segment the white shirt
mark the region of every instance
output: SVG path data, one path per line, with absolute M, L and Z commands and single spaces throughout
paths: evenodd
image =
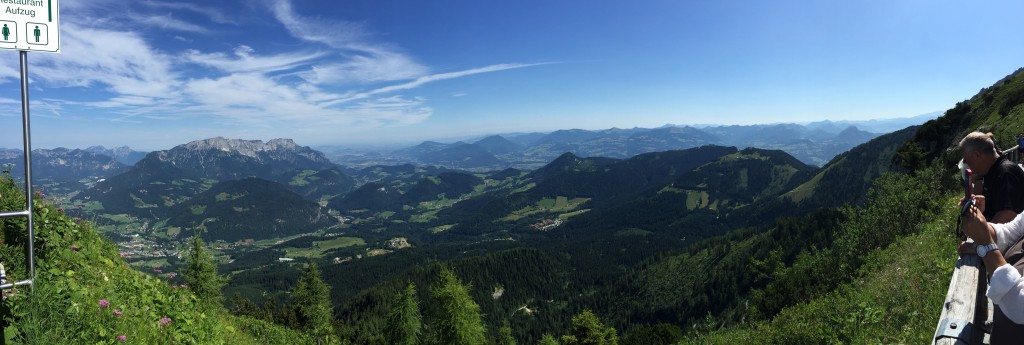
M 993 273 L 990 279 L 987 295 L 995 305 L 1000 306 L 1002 311 L 1009 319 L 1018 324 L 1024 324 L 1024 280 L 1019 272 L 1011 264 L 1006 264 L 997 268 Z M 1002 224 L 991 224 L 996 231 L 996 243 L 1001 252 L 1005 254 L 1008 249 L 1024 236 L 1024 213 L 1017 215 L 1011 222 Z

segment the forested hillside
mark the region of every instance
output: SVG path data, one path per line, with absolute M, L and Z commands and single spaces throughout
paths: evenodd
M 90 223 L 71 219 L 51 200 L 38 193 L 34 198 L 36 278 L 34 286 L 5 290 L 1 309 L 4 329 L 4 344 L 94 344 L 134 343 L 143 344 L 312 344 L 314 340 L 301 332 L 256 319 L 232 316 L 220 305 L 195 296 L 193 280 L 185 281 L 174 272 L 140 272 L 128 267 L 113 244 L 99 235 Z M 14 281 L 26 279 L 25 250 L 25 218 L 5 218 L 2 222 L 2 238 L 0 242 L 0 260 L 6 268 L 7 279 Z M 6 174 L 0 180 L 0 209 L 7 211 L 24 209 L 25 202 L 18 187 Z
M 854 343 L 927 343 L 931 341 L 956 257 L 956 246 L 959 242 L 953 231 L 957 220 L 954 206 L 959 193 L 954 165 L 961 155 L 955 148 L 960 138 L 972 130 L 992 131 L 999 145 L 1008 149 L 1024 126 L 1024 69 L 1020 69 L 946 112 L 944 116 L 923 125 L 900 148 L 892 161 L 906 173 L 890 174 L 875 181 L 863 207 L 840 209 L 844 219 L 830 236 L 819 236 L 808 244 L 799 233 L 772 241 L 777 246 L 753 254 L 747 268 L 755 287 L 744 301 L 744 305 L 693 322 L 695 332 L 683 343 L 749 344 Z M 751 239 L 736 239 L 723 244 L 735 249 Z M 792 227 L 777 226 L 772 232 Z

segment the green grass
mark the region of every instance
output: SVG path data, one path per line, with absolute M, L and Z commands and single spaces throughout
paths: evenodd
M 431 228 L 428 230 L 432 233 L 437 233 L 441 232 L 446 231 L 454 227 L 454 223 L 450 225 L 443 225 Z
M 576 198 L 570 199 L 564 196 L 558 196 L 554 198 L 545 198 L 538 201 L 532 206 L 525 207 L 499 219 L 499 221 L 516 221 L 525 217 L 542 213 L 560 213 L 557 217 L 565 218 L 584 213 L 587 210 L 575 211 L 579 206 L 590 200 L 590 198 Z
M 307 185 L 311 182 L 315 181 L 319 179 L 318 177 L 312 176 L 318 172 L 314 170 L 304 170 L 295 176 L 290 180 L 288 184 L 294 186 L 302 187 Z
M 579 210 L 571 212 L 559 214 L 557 217 L 560 218 L 567 219 L 590 211 L 590 209 L 581 209 L 583 210 Z
M 355 246 L 361 246 L 366 244 L 362 238 L 352 237 L 339 237 L 324 241 L 314 241 L 312 247 L 308 248 L 301 248 L 289 247 L 283 248 L 286 253 L 285 257 L 294 258 L 302 257 L 307 258 L 318 258 L 322 256 L 324 252 L 334 249 Z

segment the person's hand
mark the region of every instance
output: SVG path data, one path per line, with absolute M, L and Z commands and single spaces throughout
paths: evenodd
M 969 254 L 977 254 L 976 250 L 976 246 L 972 243 L 966 242 L 968 241 L 963 241 L 960 245 L 958 249 L 958 254 L 962 255 Z
M 985 196 L 981 195 L 973 195 L 974 202 L 974 206 L 979 209 L 981 213 L 984 213 L 985 209 Z
M 980 245 L 983 244 L 994 243 L 994 238 L 986 219 L 979 208 L 972 205 L 965 214 L 963 220 L 963 232 L 969 237 L 974 240 L 975 243 Z

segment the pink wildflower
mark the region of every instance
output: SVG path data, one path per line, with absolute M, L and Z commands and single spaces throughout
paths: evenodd
M 81 218 L 79 217 L 75 217 L 75 219 L 73 219 L 77 222 L 80 222 L 81 220 Z
M 169 279 L 172 279 L 176 277 L 177 275 L 176 273 L 172 272 L 171 273 L 167 273 L 169 274 L 167 275 Z
M 79 247 L 78 246 L 73 244 L 73 245 L 70 246 L 70 249 L 74 251 L 78 251 L 79 249 Z
M 160 319 L 159 322 L 161 326 L 165 326 L 171 323 L 172 321 L 170 318 L 164 317 Z
M 181 284 L 180 287 L 182 289 L 186 289 L 189 287 L 185 284 Z
M 100 299 L 98 303 L 100 307 L 109 307 L 110 305 L 110 304 L 107 300 L 103 299 Z
M 112 312 L 117 316 L 122 316 L 122 314 L 121 310 L 117 309 L 116 309 Z
M 164 272 L 159 268 L 154 268 L 153 271 L 159 274 L 161 274 Z
M 117 340 L 122 342 L 126 342 L 126 335 L 120 335 L 116 337 Z
M 122 258 L 126 258 L 130 255 L 127 253 L 123 252 L 119 252 L 119 256 Z

